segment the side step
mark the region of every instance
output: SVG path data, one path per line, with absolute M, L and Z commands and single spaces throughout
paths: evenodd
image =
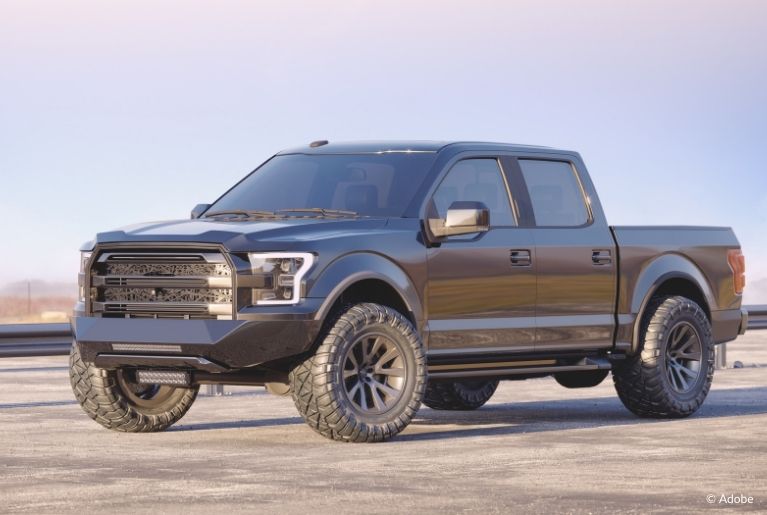
M 612 368 L 609 360 L 605 357 L 586 357 L 574 362 L 562 363 L 555 359 L 544 359 L 517 361 L 432 365 L 428 367 L 429 379 L 445 379 L 483 377 L 500 377 L 530 375 L 547 375 L 562 372 L 570 372 L 598 370 L 608 370 Z

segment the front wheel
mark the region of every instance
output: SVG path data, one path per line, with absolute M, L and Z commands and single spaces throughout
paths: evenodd
M 613 370 L 614 384 L 621 401 L 632 412 L 642 417 L 661 418 L 679 418 L 689 416 L 699 409 L 706 397 L 712 382 L 714 370 L 714 343 L 710 323 L 704 311 L 692 300 L 679 296 L 653 298 L 642 323 L 640 335 L 642 347 L 640 352 L 622 362 L 618 362 Z
M 108 429 L 124 432 L 155 432 L 165 430 L 184 416 L 196 398 L 198 387 L 176 387 L 152 384 L 140 384 L 135 377 L 135 371 L 129 369 L 105 370 L 83 362 L 76 342 L 71 349 L 70 360 L 70 382 L 76 398 L 85 412 L 94 420 Z
M 373 442 L 387 440 L 402 431 L 412 420 L 420 406 L 426 382 L 426 361 L 422 342 L 414 327 L 403 315 L 388 307 L 370 303 L 362 303 L 349 308 L 321 335 L 321 343 L 314 355 L 294 368 L 290 375 L 292 395 L 299 412 L 310 427 L 322 435 L 333 440 L 356 442 Z

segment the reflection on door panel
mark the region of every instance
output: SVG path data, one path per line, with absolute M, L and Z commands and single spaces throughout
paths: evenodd
M 537 271 L 537 325 L 536 350 L 604 348 L 611 346 L 614 326 L 614 308 L 616 288 L 616 269 L 611 259 L 615 251 L 613 239 L 606 225 L 590 224 L 590 216 L 581 185 L 571 164 L 566 162 L 520 159 L 519 164 L 531 199 L 536 226 L 531 230 L 536 247 Z
M 431 350 L 448 349 L 481 350 L 499 347 L 531 350 L 534 344 L 535 302 L 535 269 L 532 263 L 522 266 L 512 266 L 511 249 L 521 249 L 533 254 L 530 229 L 518 228 L 511 208 L 507 189 L 496 159 L 469 159 L 457 163 L 450 171 L 433 196 L 434 207 L 439 217 L 444 217 L 449 206 L 456 201 L 472 201 L 485 203 L 490 212 L 490 229 L 487 233 L 447 238 L 439 247 L 430 248 L 428 252 L 429 280 L 427 290 L 430 336 Z

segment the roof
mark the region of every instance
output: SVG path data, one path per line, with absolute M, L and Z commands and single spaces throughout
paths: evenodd
M 305 146 L 283 150 L 278 154 L 358 154 L 381 153 L 435 153 L 447 147 L 460 147 L 459 150 L 503 150 L 510 151 L 545 150 L 556 151 L 553 148 L 538 146 L 501 143 L 462 141 L 443 141 L 405 140 L 403 141 L 365 141 L 343 142 L 330 142 L 320 146 L 310 147 L 308 142 Z

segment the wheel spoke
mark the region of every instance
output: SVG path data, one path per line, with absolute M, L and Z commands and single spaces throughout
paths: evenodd
M 376 365 L 383 367 L 387 363 L 399 356 L 399 350 L 394 346 L 390 347 L 377 361 Z
M 696 371 L 690 369 L 683 365 L 678 365 L 677 369 L 680 373 L 681 374 L 686 374 L 689 378 L 694 380 L 697 376 L 698 375 Z
M 360 398 L 360 405 L 362 409 L 367 411 L 368 409 L 367 396 L 367 392 L 366 390 L 370 387 L 361 383 L 359 383 L 363 385 L 362 386 Z
M 355 370 L 359 367 L 357 359 L 354 352 L 353 348 L 352 351 L 348 353 L 347 358 L 347 359 L 352 365 Z
M 400 377 L 405 377 L 405 368 L 386 368 L 376 367 L 373 372 L 376 374 Z
M 680 368 L 676 368 L 677 377 L 682 385 L 682 390 L 686 391 L 687 390 L 689 389 L 689 384 L 687 380 L 683 375 L 681 372 Z
M 676 356 L 680 359 L 691 361 L 700 361 L 702 356 L 700 351 L 695 351 L 691 352 L 686 352 L 680 353 Z
M 668 368 L 668 372 L 667 372 L 669 379 L 672 384 L 673 387 L 678 390 L 680 388 L 679 387 L 676 376 L 676 372 L 673 366 L 669 366 Z
M 378 390 L 375 385 L 370 388 L 371 394 L 375 408 L 380 411 L 384 411 L 386 404 L 379 394 L 377 390 Z
M 353 370 L 344 370 L 343 373 L 343 379 L 345 380 L 349 378 L 349 377 L 353 377 L 358 375 L 358 373 L 356 369 L 351 369 Z
M 359 391 L 362 384 L 360 381 L 357 381 L 352 388 L 347 391 L 348 398 L 354 401 L 354 398 L 357 392 Z
M 374 343 L 370 352 L 370 357 L 374 358 L 381 347 L 383 343 L 383 341 L 380 337 L 376 337 Z
M 400 394 L 400 391 L 390 387 L 378 381 L 373 380 L 373 386 L 377 388 L 382 391 L 386 395 L 395 398 Z
M 677 333 L 672 336 L 672 347 L 677 347 L 677 346 L 684 336 L 685 335 L 687 334 L 688 328 L 686 325 L 682 325 L 676 332 Z
M 696 341 L 694 337 L 690 337 L 682 344 L 678 346 L 675 350 L 678 353 L 682 353 L 684 352 L 691 347 L 696 343 Z

